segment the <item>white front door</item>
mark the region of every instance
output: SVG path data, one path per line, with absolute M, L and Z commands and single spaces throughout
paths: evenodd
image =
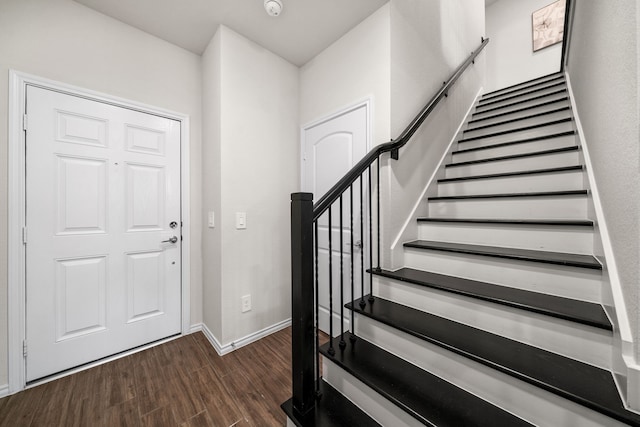
M 26 174 L 26 333 L 27 341 L 26 378 L 31 381 L 181 332 L 180 122 L 100 102 L 36 87 L 27 86 Z
M 359 244 L 363 241 L 360 229 L 360 180 L 353 183 L 353 190 L 354 290 L 353 297 L 351 293 L 351 212 L 350 190 L 343 195 L 343 227 L 342 232 L 343 240 L 341 257 L 339 201 L 332 206 L 332 215 L 331 232 L 329 232 L 329 216 L 326 212 L 318 221 L 319 328 L 329 334 L 329 313 L 331 307 L 333 312 L 333 335 L 341 333 L 340 321 L 341 291 L 340 261 L 342 257 L 342 302 L 347 303 L 361 295 L 361 257 L 363 249 Z M 368 139 L 368 104 L 363 104 L 355 108 L 314 125 L 305 128 L 303 132 L 303 191 L 313 193 L 315 203 L 334 185 L 367 153 Z M 329 255 L 330 251 L 332 264 L 332 302 L 329 297 Z M 365 173 L 363 185 L 363 199 L 366 207 L 366 200 L 368 181 Z M 348 330 L 350 316 L 345 308 L 344 313 L 344 329 Z M 363 225 L 366 235 L 368 228 L 366 221 Z M 331 252 L 329 248 L 329 234 L 331 238 Z

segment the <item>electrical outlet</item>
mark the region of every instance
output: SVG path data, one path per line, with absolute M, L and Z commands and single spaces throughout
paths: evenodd
M 250 294 L 248 295 L 242 296 L 241 301 L 241 311 L 243 312 L 247 312 L 251 310 L 251 296 Z

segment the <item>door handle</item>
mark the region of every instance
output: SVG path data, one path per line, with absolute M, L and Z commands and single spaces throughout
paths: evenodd
M 359 241 L 355 242 L 354 246 L 360 249 L 362 249 L 363 245 L 361 240 L 357 240 Z
M 178 239 L 176 236 L 174 236 L 166 240 L 161 241 L 161 243 L 170 243 L 174 244 L 177 243 Z

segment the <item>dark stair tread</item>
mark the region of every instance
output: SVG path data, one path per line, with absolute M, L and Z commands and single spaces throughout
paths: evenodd
M 533 105 L 510 111 L 499 113 L 492 115 L 480 118 L 473 119 L 469 120 L 468 124 L 470 124 L 496 118 L 510 114 L 520 113 L 536 108 L 542 107 L 556 103 L 567 101 L 568 99 L 567 97 L 543 102 L 539 104 Z M 472 117 L 476 115 L 482 113 L 473 113 Z
M 546 75 L 542 76 L 522 82 L 516 83 L 512 85 L 508 86 L 485 93 L 483 96 L 490 96 L 493 94 L 497 94 L 497 92 L 509 91 L 509 90 L 517 87 L 518 86 L 530 84 L 530 85 L 534 85 L 546 82 L 547 81 L 554 80 L 560 77 L 563 77 L 563 75 L 560 71 L 555 73 L 553 73 Z M 541 80 L 544 80 L 543 82 L 537 82 Z M 549 79 L 545 81 L 544 79 Z
M 452 427 L 478 425 L 527 426 L 531 424 L 444 380 L 394 355 L 359 337 L 353 342 L 349 333 L 345 333 L 346 346 L 343 351 L 339 346 L 340 336 L 333 339 L 335 353 L 332 357 L 328 352 L 329 342 L 319 348 L 323 355 L 351 374 L 425 425 L 443 427 Z
M 519 379 L 554 393 L 618 420 L 640 426 L 640 416 L 626 410 L 620 398 L 611 372 L 567 357 L 462 324 L 377 297 L 373 303 L 366 303 L 365 308 L 361 309 L 357 300 L 346 305 L 357 312 L 431 343 L 442 347 Z
M 561 137 L 574 135 L 577 133 L 574 131 L 567 131 L 548 135 L 544 135 L 536 137 L 517 140 L 494 144 L 487 145 L 459 150 L 453 151 L 452 154 L 458 154 L 489 149 L 496 148 L 518 144 L 532 142 L 549 139 L 559 138 Z
M 405 243 L 404 246 L 410 248 L 451 252 L 508 259 L 523 261 L 538 262 L 566 266 L 601 270 L 602 266 L 594 256 L 590 255 L 523 249 L 469 244 L 419 240 L 413 241 Z
M 570 110 L 570 107 L 567 106 L 551 110 L 528 115 L 523 115 L 519 117 L 505 120 L 500 122 L 493 123 L 465 129 L 464 132 L 471 132 L 485 129 L 497 126 L 505 125 L 529 119 L 542 117 L 548 115 Z
M 545 225 L 568 226 L 582 226 L 593 227 L 594 225 L 593 220 L 567 220 L 545 219 L 495 219 L 473 218 L 418 218 L 417 222 L 444 222 L 465 223 L 488 224 L 503 224 L 526 225 Z
M 478 175 L 471 175 L 460 177 L 440 179 L 436 182 L 443 183 L 472 180 L 485 179 L 501 178 L 526 175 L 549 174 L 577 171 L 583 170 L 584 166 L 580 165 L 575 166 L 557 167 L 558 168 L 539 169 L 519 171 Z
M 504 286 L 409 268 L 402 268 L 395 271 L 379 269 L 373 269 L 370 273 L 383 277 L 422 286 L 436 289 L 511 307 L 570 321 L 581 324 L 611 331 L 612 326 L 602 306 L 598 304 Z
M 499 95 L 496 95 L 492 97 L 482 97 L 479 101 L 478 106 L 492 105 L 493 104 L 533 94 L 545 90 L 557 88 L 566 84 L 565 81 L 560 81 L 544 86 L 542 82 L 539 88 L 535 86 L 527 89 L 527 91 L 520 93 L 516 93 L 517 91 L 512 92 Z M 499 99 L 495 98 L 499 98 L 504 95 L 506 97 Z
M 493 157 L 482 159 L 472 160 L 461 162 L 449 163 L 445 165 L 445 168 L 458 167 L 471 164 L 476 164 L 508 160 L 530 157 L 542 156 L 574 151 L 579 151 L 580 146 L 574 145 L 570 146 L 539 151 Z
M 380 425 L 344 396 L 325 381 L 321 381 L 320 386 L 321 398 L 317 400 L 314 409 L 303 415 L 298 414 L 293 408 L 292 398 L 281 404 L 281 408 L 297 427 L 351 427 L 357 425 L 360 427 L 379 427 Z
M 515 193 L 505 193 L 485 194 L 450 196 L 437 196 L 428 198 L 429 201 L 463 200 L 465 200 L 495 198 L 521 198 L 544 197 L 578 196 L 583 196 L 588 194 L 588 190 L 566 190 L 562 191 L 529 192 Z
M 474 112 L 474 114 L 486 113 L 516 106 L 524 103 L 541 99 L 567 92 L 567 88 L 563 88 L 563 89 L 533 97 L 523 100 L 504 105 L 496 106 L 481 110 L 477 109 L 485 106 L 477 106 Z
M 536 129 L 563 123 L 572 122 L 574 118 L 568 117 L 569 118 L 559 119 L 539 124 L 532 125 L 501 131 L 488 134 L 470 137 L 460 139 L 458 142 L 461 143 L 499 136 L 505 135 L 518 132 Z

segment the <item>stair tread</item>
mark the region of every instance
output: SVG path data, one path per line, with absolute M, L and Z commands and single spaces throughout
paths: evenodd
M 587 195 L 589 190 L 564 190 L 562 191 L 529 192 L 513 193 L 478 194 L 474 195 L 444 196 L 436 196 L 427 198 L 430 201 L 456 200 L 475 199 L 500 198 L 520 198 L 543 197 L 577 196 Z
M 461 143 L 499 136 L 505 135 L 513 133 L 545 127 L 569 122 L 573 121 L 573 118 L 569 117 L 567 118 L 559 119 L 543 123 L 520 127 L 518 128 L 500 131 L 488 134 L 470 137 L 463 138 L 457 141 Z
M 554 80 L 558 78 L 563 76 L 562 72 L 556 72 L 525 81 L 521 82 L 485 93 L 483 96 L 490 96 L 493 94 L 498 94 L 496 93 L 504 91 L 508 92 L 509 90 L 518 86 L 530 84 L 531 85 L 541 84 L 539 83 L 533 83 L 539 80 L 548 79 L 540 83 L 543 83 L 547 81 Z
M 525 92 L 519 93 L 517 94 L 518 90 L 488 97 L 483 96 L 480 100 L 478 106 L 482 106 L 489 105 L 504 101 L 521 97 L 539 92 L 544 90 L 553 89 L 566 84 L 564 80 L 551 83 L 546 86 L 542 86 L 548 82 L 541 83 L 539 87 L 534 86 L 521 89 Z M 499 99 L 495 99 L 503 96 L 506 97 Z
M 346 348 L 342 351 L 339 346 L 340 336 L 333 339 L 335 355 L 328 355 L 328 342 L 320 348 L 322 354 L 425 425 L 439 426 L 490 425 L 529 426 L 527 422 L 448 382 L 394 355 L 359 337 L 352 342 L 350 333 L 345 333 Z
M 404 244 L 405 247 L 419 249 L 444 251 L 509 259 L 524 261 L 539 262 L 560 265 L 594 269 L 601 270 L 602 266 L 594 256 L 590 255 L 545 251 L 526 249 L 479 245 L 460 243 L 420 240 L 415 240 Z
M 537 118 L 565 111 L 569 111 L 570 107 L 566 106 L 566 107 L 557 108 L 553 110 L 546 111 L 534 114 L 526 115 L 490 124 L 484 125 L 479 126 L 466 129 L 464 132 L 471 132 L 498 126 L 514 123 L 528 119 Z
M 549 105 L 566 101 L 569 99 L 567 97 L 558 99 L 544 102 L 542 103 L 522 108 L 493 115 L 469 120 L 468 124 L 470 124 L 488 120 L 493 119 L 510 114 L 521 113 L 525 111 Z M 476 115 L 482 113 L 473 113 L 472 117 Z
M 473 218 L 418 218 L 417 222 L 457 222 L 470 223 L 505 224 L 536 225 L 547 225 L 570 226 L 584 226 L 593 227 L 593 221 L 589 220 L 567 220 L 545 219 L 495 219 Z
M 555 168 L 539 169 L 520 171 L 499 173 L 478 175 L 472 175 L 460 177 L 439 179 L 437 182 L 442 183 L 470 180 L 485 179 L 500 178 L 514 176 L 545 174 L 550 174 L 564 172 L 579 171 L 583 170 L 583 165 L 576 165 L 574 166 L 559 167 Z
M 498 110 L 512 107 L 527 102 L 533 101 L 567 92 L 567 88 L 563 88 L 556 91 L 528 98 L 524 100 L 513 102 L 509 104 L 498 106 L 496 106 L 482 110 L 477 109 L 485 106 L 477 106 L 474 114 L 485 113 Z
M 482 159 L 472 160 L 461 162 L 449 163 L 445 165 L 445 168 L 458 167 L 466 165 L 508 160 L 530 157 L 541 156 L 561 153 L 575 151 L 579 151 L 579 147 L 575 145 L 574 146 L 570 146 L 539 151 L 515 154 L 510 155 L 493 157 Z
M 626 410 L 620 398 L 612 375 L 609 371 L 532 346 L 481 330 L 377 297 L 372 304 L 368 302 L 362 310 L 357 303 L 348 303 L 347 307 L 357 312 L 424 340 L 452 351 L 507 374 L 583 405 L 613 418 L 640 426 L 640 416 Z
M 598 304 L 504 286 L 404 267 L 395 271 L 372 269 L 371 273 L 379 276 L 445 291 L 537 313 L 611 331 L 612 326 L 602 306 Z
M 576 131 L 567 131 L 554 134 L 519 140 L 511 141 L 495 144 L 487 145 L 476 147 L 458 150 L 453 151 L 452 154 L 459 154 L 496 148 L 512 145 L 525 143 L 532 142 L 549 139 L 559 138 L 561 137 L 575 135 Z
M 293 408 L 292 398 L 282 404 L 281 408 L 294 423 L 297 427 L 351 427 L 355 425 L 362 427 L 379 427 L 380 425 L 333 387 L 324 381 L 320 381 L 320 385 L 321 399 L 317 400 L 313 410 L 304 415 L 297 414 Z

